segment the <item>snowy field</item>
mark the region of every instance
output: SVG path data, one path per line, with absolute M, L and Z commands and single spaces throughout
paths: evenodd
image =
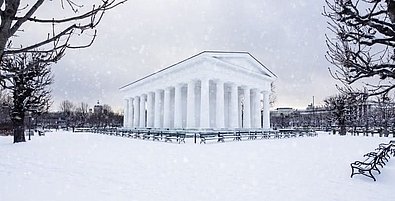
M 18 201 L 22 200 L 33 201 L 117 201 L 121 200 L 142 201 L 208 201 L 212 200 L 233 201 L 286 201 L 290 200 L 301 201 L 366 201 L 370 200 L 395 201 L 395 158 L 391 158 L 388 164 L 382 168 L 382 174 L 376 176 L 378 182 L 359 174 L 350 179 L 350 163 L 356 160 L 361 160 L 363 154 L 373 150 L 382 142 L 388 142 L 390 138 L 355 137 L 351 136 L 331 136 L 322 133 L 317 137 L 263 140 L 200 145 L 201 144 L 176 144 L 138 140 L 95 134 L 76 134 L 65 132 L 53 132 L 41 137 L 35 136 L 29 143 L 12 144 L 12 137 L 0 137 L 0 201 Z

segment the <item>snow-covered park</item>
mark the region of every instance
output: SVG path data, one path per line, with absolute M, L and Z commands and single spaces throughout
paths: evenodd
M 375 174 L 377 182 L 367 177 L 359 175 L 350 178 L 350 162 L 363 159 L 363 154 L 372 151 L 381 143 L 388 142 L 391 138 L 344 136 L 337 136 L 321 133 L 316 137 L 307 137 L 207 144 L 178 144 L 138 140 L 119 137 L 85 133 L 73 133 L 60 131 L 48 133 L 44 136 L 36 136 L 26 143 L 12 144 L 12 137 L 0 137 L 0 179 L 1 183 L 0 200 L 5 201 L 30 200 L 28 201 L 62 200 L 67 201 L 110 200 L 195 201 L 207 201 L 211 200 L 236 201 L 260 200 L 277 201 L 293 200 L 300 201 L 316 200 L 327 201 L 368 201 L 372 200 L 389 201 L 395 200 L 394 188 L 395 184 L 395 161 L 392 157 L 380 174 Z

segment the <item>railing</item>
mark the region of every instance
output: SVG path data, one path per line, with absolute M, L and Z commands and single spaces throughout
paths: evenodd
M 353 128 L 347 128 L 347 132 L 346 133 L 347 135 L 358 136 L 368 136 L 375 137 L 373 136 L 382 137 L 395 137 L 395 129 L 389 127 L 386 129 L 378 127 L 375 127 L 367 129 L 364 127 L 357 127 Z M 336 127 L 332 129 L 331 134 L 337 134 L 340 132 L 340 128 L 336 128 Z
M 204 130 L 196 129 L 148 129 L 136 128 L 132 129 L 120 128 L 76 128 L 74 132 L 88 132 L 116 136 L 138 139 L 156 141 L 179 143 L 186 143 L 186 141 L 196 143 L 218 142 L 237 141 L 268 139 L 275 139 L 299 137 L 308 137 L 317 136 L 317 134 L 314 130 L 300 129 L 292 129 L 270 130 L 256 129 L 234 130 L 218 130 L 208 129 Z

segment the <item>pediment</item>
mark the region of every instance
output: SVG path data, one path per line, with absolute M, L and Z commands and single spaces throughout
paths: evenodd
M 226 52 L 204 52 L 208 55 L 207 56 L 211 57 L 211 58 L 229 65 L 247 72 L 250 72 L 263 75 L 273 79 L 277 78 L 275 77 L 277 76 L 270 71 L 270 70 L 251 55 L 249 53 L 245 52 L 233 52 L 228 53 Z
M 268 80 L 273 81 L 276 79 L 276 75 L 274 74 L 267 68 L 250 54 L 247 52 L 227 52 L 209 51 L 205 51 L 198 54 L 172 65 L 158 71 L 124 86 L 119 89 L 123 90 L 132 86 L 140 85 L 144 83 L 150 83 L 155 80 L 159 79 L 168 78 L 172 76 L 176 76 L 178 72 L 182 75 L 178 76 L 179 77 L 185 75 L 195 75 L 199 73 L 205 72 L 209 74 L 221 73 L 225 70 L 244 72 L 247 74 L 252 74 L 259 77 L 264 77 Z M 209 65 L 204 64 L 207 62 L 210 63 L 222 64 L 220 65 L 214 65 L 219 68 L 216 69 Z

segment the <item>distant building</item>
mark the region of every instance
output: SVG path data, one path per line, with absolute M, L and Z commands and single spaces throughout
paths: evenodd
M 102 114 L 103 112 L 103 105 L 100 105 L 99 101 L 98 100 L 96 105 L 94 105 L 93 112 L 95 114 Z
M 285 116 L 283 115 L 287 116 L 293 113 L 294 111 L 295 113 L 295 109 L 288 107 L 283 107 L 281 108 L 277 108 L 274 110 L 270 112 L 272 118 L 273 117 L 276 117 Z
M 272 127 L 277 128 L 301 127 L 327 127 L 331 124 L 329 116 L 330 116 L 330 112 L 326 108 L 321 106 L 319 107 L 313 107 L 310 105 L 305 109 L 297 109 L 286 107 L 278 108 L 270 112 L 271 123 Z

